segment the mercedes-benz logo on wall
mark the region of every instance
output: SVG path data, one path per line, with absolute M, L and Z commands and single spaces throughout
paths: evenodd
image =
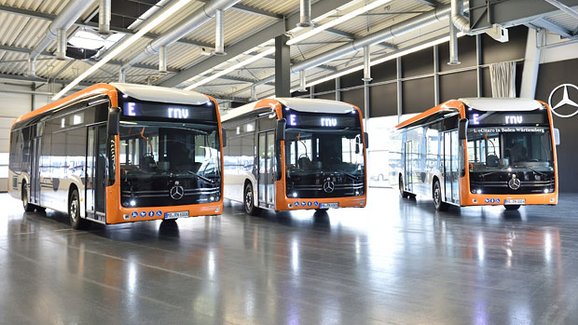
M 517 178 L 515 174 L 514 174 L 510 180 L 509 179 L 508 186 L 513 190 L 517 190 L 519 189 L 521 185 L 521 181 Z
M 179 200 L 183 198 L 184 194 L 184 190 L 183 186 L 180 186 L 178 181 L 177 180 L 174 184 L 174 186 L 170 189 L 169 193 L 171 198 L 175 200 Z
M 323 188 L 324 192 L 328 193 L 332 193 L 334 191 L 335 187 L 335 183 L 329 178 L 327 179 L 326 179 L 323 185 Z
M 574 116 L 578 114 L 578 86 L 572 84 L 566 83 L 560 85 L 553 89 L 548 98 L 548 103 L 552 109 L 552 112 L 557 116 L 563 118 L 569 118 Z M 560 108 L 564 108 L 563 110 Z

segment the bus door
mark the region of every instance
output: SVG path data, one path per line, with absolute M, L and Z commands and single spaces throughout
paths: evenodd
M 258 136 L 258 156 L 259 154 L 258 178 L 259 206 L 274 208 L 275 202 L 275 190 L 274 186 L 275 168 L 275 136 L 274 131 L 260 132 Z
M 88 128 L 87 152 L 86 159 L 87 173 L 86 175 L 87 179 L 85 185 L 86 191 L 85 195 L 86 199 L 86 206 L 87 218 L 104 221 L 105 213 L 105 198 L 106 166 L 107 159 L 106 156 L 106 144 L 107 136 L 106 125 L 92 126 Z
M 410 141 L 406 141 L 405 147 L 405 151 L 404 170 L 405 171 L 404 176 L 405 189 L 410 192 L 413 192 L 413 166 L 414 162 L 417 157 L 414 151 L 415 150 L 413 141 L 409 140 Z
M 30 173 L 30 202 L 39 205 L 40 203 L 40 172 L 39 163 L 41 147 L 41 136 L 38 136 L 38 132 L 37 135 L 32 138 L 31 145 L 31 150 Z M 37 124 L 36 128 L 40 127 Z
M 458 185 L 459 177 L 459 147 L 458 130 L 453 130 L 448 132 L 443 133 L 444 150 L 443 161 L 443 190 L 444 196 L 443 201 L 455 203 L 459 203 L 459 183 Z

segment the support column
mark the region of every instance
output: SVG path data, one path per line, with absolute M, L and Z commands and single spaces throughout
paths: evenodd
M 335 100 L 337 101 L 341 101 L 341 88 L 340 77 L 336 77 L 338 78 L 335 78 Z
M 439 76 L 439 49 L 437 44 L 433 48 L 433 62 L 434 72 L 433 70 L 434 76 L 433 74 L 434 80 L 434 103 L 436 106 L 440 104 L 440 97 Z
M 521 85 L 520 97 L 534 99 L 536 89 L 541 57 L 541 48 L 543 44 L 543 37 L 544 33 L 543 30 L 538 31 L 532 28 L 529 28 L 528 32 L 523 71 Z
M 291 81 L 290 52 L 290 47 L 286 43 L 289 37 L 284 34 L 279 36 L 275 37 L 275 97 L 290 97 L 291 95 L 290 91 Z
M 397 78 L 396 82 L 397 92 L 397 108 L 398 122 L 400 121 L 402 113 L 403 113 L 403 100 L 402 95 L 403 97 L 402 86 L 402 66 L 401 57 L 396 58 L 396 68 Z
M 483 73 L 482 68 L 481 66 L 483 62 L 482 53 L 482 46 L 481 39 L 480 35 L 476 35 L 476 69 L 476 78 L 477 82 L 476 86 L 477 92 L 477 97 L 481 97 L 486 94 L 483 94 Z

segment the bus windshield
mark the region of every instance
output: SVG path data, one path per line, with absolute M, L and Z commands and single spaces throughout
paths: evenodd
M 468 159 L 470 168 L 470 172 L 482 172 L 512 169 L 529 168 L 542 171 L 551 171 L 553 168 L 553 155 L 550 130 L 546 127 L 480 127 L 478 128 L 470 128 L 468 132 Z
M 146 206 L 178 204 L 189 204 L 215 201 L 219 199 L 219 190 L 221 174 L 220 165 L 218 126 L 188 123 L 123 121 L 120 126 L 120 151 L 122 204 L 129 206 Z M 175 186 L 182 186 L 185 194 L 181 197 L 171 195 L 171 188 Z
M 360 131 L 347 130 L 288 129 L 286 133 L 285 146 L 285 157 L 287 168 L 286 176 L 287 182 L 287 192 L 294 197 L 317 197 L 343 195 L 360 195 L 363 188 L 364 170 L 363 144 Z M 335 186 L 330 192 L 323 190 L 323 184 L 329 177 Z

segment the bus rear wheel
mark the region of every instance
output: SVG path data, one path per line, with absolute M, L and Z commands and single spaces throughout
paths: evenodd
M 255 215 L 259 212 L 258 211 L 254 204 L 254 193 L 252 185 L 249 181 L 245 186 L 244 193 L 244 199 L 243 206 L 246 213 L 250 215 Z
M 28 185 L 24 182 L 23 181 L 22 187 L 21 196 L 23 207 L 26 213 L 27 212 L 31 212 L 35 210 L 35 206 L 29 202 L 29 194 L 27 186 Z
M 70 194 L 69 198 L 68 209 L 68 213 L 71 225 L 73 229 L 83 229 L 87 228 L 89 224 L 87 220 L 80 217 L 80 203 L 78 191 L 77 189 L 73 189 Z
M 520 207 L 520 205 L 504 205 L 505 209 L 508 211 L 515 211 L 519 209 Z
M 448 209 L 448 204 L 442 201 L 442 197 L 441 186 L 439 180 L 436 178 L 433 185 L 432 190 L 432 197 L 435 209 L 438 211 L 444 211 Z

